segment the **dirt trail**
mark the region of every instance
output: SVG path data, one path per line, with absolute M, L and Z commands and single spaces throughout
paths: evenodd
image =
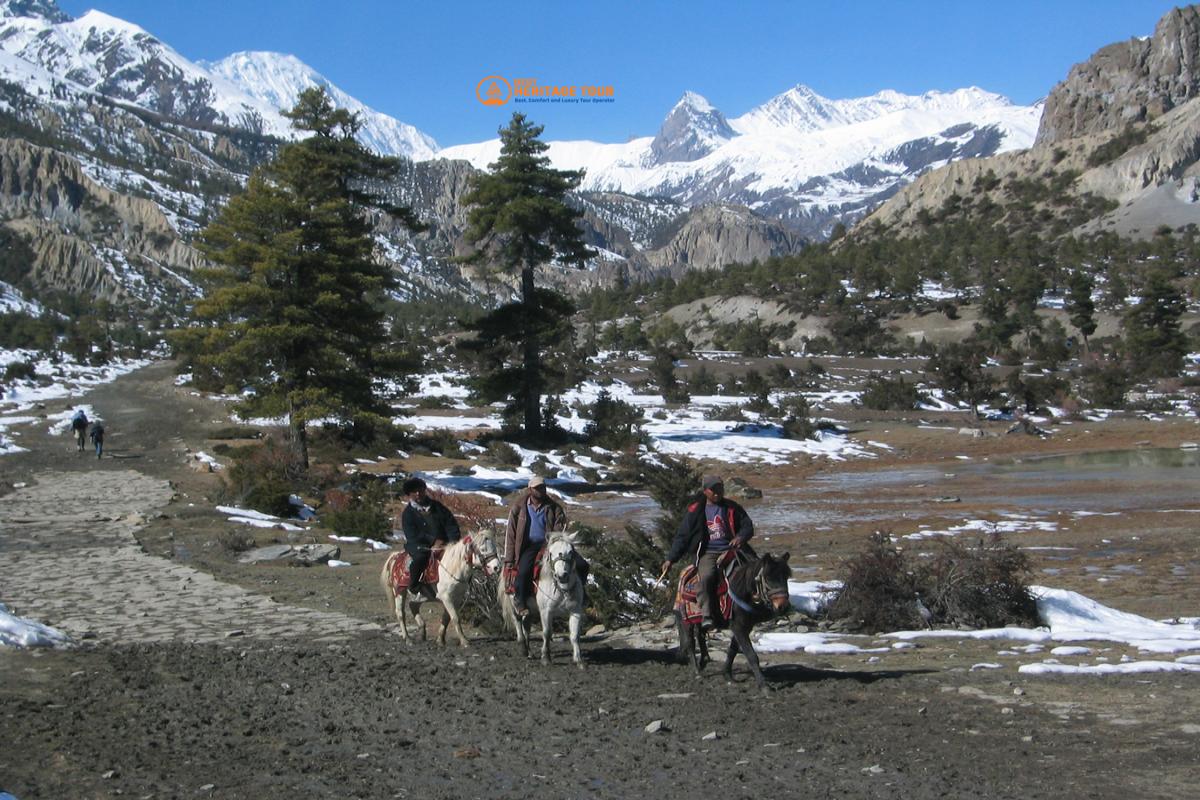
M 554 643 L 559 662 L 547 668 L 515 656 L 515 643 L 482 637 L 468 651 L 404 644 L 378 624 L 386 620 L 366 553 L 351 570 L 246 569 L 214 549 L 185 563 L 171 537 L 212 537 L 210 504 L 199 499 L 213 481 L 183 467 L 186 447 L 201 448 L 207 430 L 227 420 L 221 407 L 172 386 L 169 366 L 155 366 L 98 389 L 86 398 L 108 422 L 114 459 L 77 458 L 68 437 L 49 436 L 42 425 L 21 435 L 30 452 L 0 459 L 0 598 L 16 610 L 91 639 L 70 651 L 0 651 L 0 789 L 20 798 L 443 798 L 789 797 L 937 798 L 1188 797 L 1194 794 L 1195 745 L 1200 734 L 1200 676 L 1168 674 L 1082 679 L 1027 678 L 1013 669 L 970 671 L 996 651 L 990 643 L 938 642 L 889 656 L 885 666 L 862 657 L 767 656 L 770 695 L 755 693 L 740 658 L 732 687 L 713 670 L 696 682 L 657 638 L 653 646 L 615 637 L 585 642 L 586 671 L 571 667 L 561 639 Z
M 170 502 L 173 492 L 168 483 L 131 470 L 118 471 L 46 473 L 37 476 L 36 482 L 5 497 L 0 512 L 0 530 L 6 531 L 0 549 L 1 597 L 15 612 L 51 624 L 78 639 L 87 635 L 113 645 L 163 641 L 194 643 L 220 641 L 232 636 L 274 638 L 297 637 L 312 641 L 339 640 L 358 631 L 379 630 L 377 625 L 341 614 L 286 606 L 167 559 L 145 554 L 133 534 L 148 516 Z

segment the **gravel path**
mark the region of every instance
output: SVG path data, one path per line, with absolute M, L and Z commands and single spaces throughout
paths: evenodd
M 0 599 L 18 614 L 52 625 L 78 639 L 93 639 L 116 644 L 159 642 L 210 643 L 237 636 L 271 639 L 295 637 L 311 641 L 338 641 L 361 631 L 380 630 L 378 625 L 335 612 L 324 612 L 280 604 L 187 566 L 145 553 L 133 538 L 135 529 L 172 498 L 170 483 L 130 470 L 44 473 L 35 482 L 4 497 L 0 509 L 0 581 Z

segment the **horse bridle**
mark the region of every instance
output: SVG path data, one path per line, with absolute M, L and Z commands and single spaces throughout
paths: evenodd
M 467 552 L 464 561 L 469 568 L 474 566 L 474 558 L 477 552 L 482 561 L 482 565 L 486 575 L 490 577 L 493 573 L 490 563 L 491 557 L 499 558 L 494 551 L 490 557 L 486 555 L 478 548 L 472 535 L 468 533 L 463 537 L 463 541 L 467 546 Z
M 782 588 L 771 591 L 767 585 L 766 578 L 766 559 L 759 559 L 759 565 L 758 572 L 754 581 L 755 591 L 751 598 L 751 602 L 755 604 L 765 605 L 770 608 L 772 600 L 778 597 L 789 596 L 789 593 L 786 582 Z M 767 602 L 762 601 L 765 596 Z
M 569 588 L 570 582 L 570 576 L 575 570 L 575 565 L 577 554 L 573 546 L 570 546 L 568 552 L 562 558 L 554 558 L 548 543 L 546 546 L 546 555 L 551 575 L 556 585 L 561 590 L 565 591 Z M 566 584 L 560 583 L 557 577 L 554 573 L 554 563 L 561 560 L 567 564 L 567 575 Z
M 475 537 L 468 534 L 462 537 L 462 543 L 467 546 L 467 555 L 463 559 L 463 564 L 467 564 L 467 576 L 470 576 L 470 567 L 475 566 L 475 553 L 478 553 L 484 567 L 484 574 L 488 577 L 492 577 L 492 566 L 487 562 L 494 558 L 499 559 L 495 552 L 490 559 L 475 545 Z M 465 581 L 469 578 L 454 578 L 457 582 Z

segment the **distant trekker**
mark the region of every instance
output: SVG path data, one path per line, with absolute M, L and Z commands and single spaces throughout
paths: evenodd
M 71 421 L 71 428 L 76 437 L 78 450 L 80 453 L 84 450 L 86 434 L 88 429 L 89 421 L 85 411 L 82 409 L 77 409 Z
M 95 447 L 96 455 L 97 459 L 101 458 L 104 442 L 105 430 L 102 422 L 98 420 L 92 424 L 90 437 Z

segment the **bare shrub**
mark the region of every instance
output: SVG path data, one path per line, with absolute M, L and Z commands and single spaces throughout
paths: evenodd
M 373 481 L 366 486 L 361 493 L 352 496 L 347 504 L 340 495 L 334 495 L 335 505 L 333 510 L 325 516 L 324 521 L 334 532 L 341 536 L 351 536 L 381 540 L 387 537 L 391 528 L 391 518 L 386 506 L 387 498 L 387 486 L 381 481 Z M 330 493 L 326 492 L 326 498 L 330 500 Z M 336 510 L 338 505 L 343 506 L 340 510 Z
M 290 496 L 302 482 L 306 473 L 301 459 L 285 444 L 275 437 L 269 437 L 261 444 L 243 449 L 234 464 L 224 473 L 224 499 L 235 504 L 244 505 L 261 512 L 284 517 L 291 516 Z
M 850 627 L 872 633 L 923 627 L 924 623 L 917 607 L 918 591 L 917 581 L 904 554 L 893 545 L 889 534 L 878 532 L 872 535 L 864 551 L 843 561 L 840 567 L 841 589 L 828 608 L 829 617 Z
M 1028 588 L 1029 563 L 1024 553 L 1003 542 L 999 534 L 993 534 L 987 539 L 976 542 L 973 547 L 952 539 L 941 540 L 938 554 L 923 570 L 924 600 L 935 621 L 941 624 L 975 628 L 1002 627 L 1008 625 L 1037 626 L 1038 622 L 1036 602 Z
M 1039 624 L 1036 603 L 1026 581 L 1030 569 L 1025 554 L 1003 542 L 999 534 L 971 545 L 951 539 L 939 540 L 939 553 L 928 563 L 914 564 L 886 533 L 875 533 L 864 551 L 844 561 L 841 570 L 842 588 L 827 610 L 829 618 L 870 633 L 938 626 L 973 628 L 1001 627 L 1007 625 L 1035 626 Z
M 254 536 L 251 532 L 239 529 L 223 530 L 218 535 L 218 542 L 225 551 L 234 554 L 243 553 L 255 547 L 256 543 Z
M 587 554 L 592 566 L 590 576 L 595 585 L 588 592 L 588 612 L 590 617 L 610 628 L 662 617 L 670 608 L 673 588 L 668 583 L 656 584 L 660 566 L 665 556 L 663 551 L 642 528 L 630 525 L 621 537 L 607 534 L 596 528 L 580 527 L 579 542 Z

